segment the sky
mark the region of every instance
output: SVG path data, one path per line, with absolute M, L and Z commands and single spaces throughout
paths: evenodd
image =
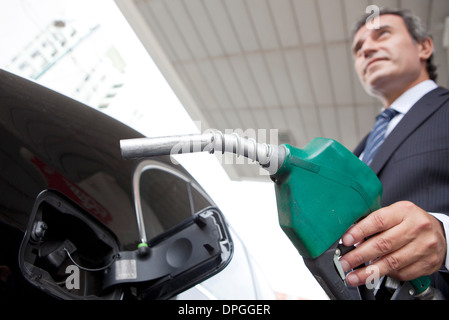
M 126 85 L 114 103 L 105 112 L 148 136 L 161 136 L 192 133 L 199 133 L 198 128 L 186 112 L 112 0 L 42 0 L 38 1 L 26 0 L 0 0 L 0 67 L 4 68 L 5 64 L 35 35 L 36 30 L 44 28 L 55 16 L 61 19 L 100 23 L 102 29 L 118 49 L 126 62 Z M 310 299 L 328 299 L 303 263 L 301 257 L 279 227 L 274 189 L 272 182 L 231 181 L 215 156 L 205 153 L 182 155 L 175 157 L 202 186 L 214 200 L 262 270 L 274 290 L 295 297 Z

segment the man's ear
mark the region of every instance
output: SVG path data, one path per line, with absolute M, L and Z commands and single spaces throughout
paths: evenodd
M 426 61 L 430 58 L 433 53 L 434 47 L 433 40 L 429 37 L 426 38 L 426 39 L 422 41 L 418 44 L 419 46 L 420 53 L 419 54 L 420 58 L 424 61 Z

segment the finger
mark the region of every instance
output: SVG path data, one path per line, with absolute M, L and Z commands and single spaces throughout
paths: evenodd
M 407 226 L 406 224 L 400 224 L 391 228 L 372 237 L 358 245 L 355 249 L 345 254 L 340 260 L 341 263 L 345 272 L 368 262 L 373 261 L 380 257 L 384 256 L 401 248 L 410 242 L 410 238 L 406 236 Z
M 392 210 L 391 206 L 382 208 L 374 212 L 347 230 L 345 234 L 342 237 L 342 241 L 345 246 L 351 246 L 373 235 L 391 228 L 396 225 L 401 221 L 401 217 L 395 214 L 391 214 Z
M 371 238 L 343 256 L 340 260 L 344 271 L 346 272 L 368 262 L 373 261 L 392 252 L 401 248 L 405 244 L 399 237 L 399 241 L 395 241 L 395 232 L 385 232 L 380 235 Z M 396 239 L 398 239 L 397 235 Z
M 427 273 L 423 271 L 424 269 L 424 265 L 419 262 L 416 263 L 407 265 L 407 266 L 399 270 L 391 272 L 387 275 L 389 276 L 400 281 L 408 281 L 419 278 L 420 277 L 424 275 L 431 274 L 432 272 Z
M 414 246 L 410 245 L 406 245 L 399 250 L 393 252 L 380 258 L 367 267 L 358 269 L 348 274 L 347 279 L 348 284 L 352 286 L 357 286 L 365 284 L 373 272 L 372 271 L 375 267 L 376 273 L 379 277 L 387 275 L 402 281 L 409 280 L 419 277 L 421 272 L 422 266 L 419 262 L 419 258 L 410 259 L 414 252 Z

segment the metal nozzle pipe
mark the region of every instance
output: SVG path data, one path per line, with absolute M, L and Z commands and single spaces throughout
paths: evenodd
M 224 134 L 219 131 L 213 131 L 203 134 L 182 135 L 165 137 L 128 139 L 120 141 L 122 156 L 125 159 L 188 153 L 205 151 L 212 153 L 218 151 L 223 153 L 228 152 L 243 156 L 257 162 L 272 174 L 276 172 L 283 163 L 285 156 L 285 148 L 269 144 L 262 143 L 258 143 L 253 139 L 242 138 L 236 134 Z
M 139 158 L 156 156 L 176 154 L 198 152 L 205 151 L 206 147 L 210 145 L 212 136 L 208 134 L 206 135 L 195 134 L 193 135 L 185 135 L 150 138 L 142 138 L 121 140 L 120 143 L 122 158 L 125 159 Z

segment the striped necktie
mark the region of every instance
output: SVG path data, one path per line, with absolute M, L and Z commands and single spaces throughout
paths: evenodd
M 388 124 L 399 112 L 391 108 L 387 108 L 377 117 L 376 122 L 373 129 L 370 134 L 367 140 L 362 160 L 368 165 L 370 164 L 375 154 L 380 146 L 384 142 L 385 134 Z

